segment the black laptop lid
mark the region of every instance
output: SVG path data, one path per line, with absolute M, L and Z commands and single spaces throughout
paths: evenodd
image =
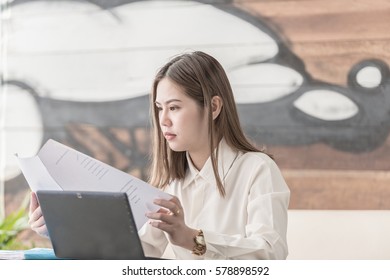
M 56 256 L 61 258 L 84 259 L 145 259 L 143 251 L 126 193 L 98 192 L 54 191 L 43 191 L 37 191 L 38 200 L 40 204 L 52 244 Z

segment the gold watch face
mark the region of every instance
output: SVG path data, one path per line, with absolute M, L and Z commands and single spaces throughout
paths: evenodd
M 204 246 L 206 245 L 205 241 L 203 236 L 198 235 L 197 237 L 196 235 L 196 243 L 197 243 Z

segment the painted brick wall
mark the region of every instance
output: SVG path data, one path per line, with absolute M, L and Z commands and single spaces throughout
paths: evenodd
M 146 180 L 150 144 L 148 95 L 153 77 L 159 67 L 173 55 L 190 50 L 203 50 L 215 56 L 226 69 L 233 86 L 242 124 L 249 137 L 259 146 L 265 145 L 275 157 L 292 191 L 290 209 L 390 210 L 390 73 L 390 37 L 389 32 L 390 2 L 385 0 L 307 1 L 303 0 L 257 1 L 246 0 L 228 1 L 132 1 L 128 0 L 58 1 L 14 0 L 11 4 L 2 6 L 1 17 L 0 167 L 1 185 L 4 190 L 7 213 L 15 209 L 28 191 L 28 187 L 13 157 L 14 152 L 24 156 L 34 155 L 48 138 L 52 138 Z

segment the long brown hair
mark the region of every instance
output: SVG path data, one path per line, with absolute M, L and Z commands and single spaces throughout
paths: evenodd
M 209 137 L 210 155 L 213 169 L 220 194 L 225 197 L 225 190 L 223 184 L 218 172 L 218 146 L 215 154 L 214 149 L 221 139 L 224 138 L 229 146 L 236 150 L 246 152 L 252 151 L 261 152 L 248 141 L 244 134 L 240 124 L 236 106 L 231 86 L 226 74 L 223 68 L 217 60 L 204 52 L 196 51 L 191 53 L 186 53 L 175 57 L 160 69 L 154 79 L 150 101 L 152 117 L 153 135 L 153 146 L 152 163 L 149 182 L 156 187 L 163 188 L 173 180 L 184 178 L 188 167 L 185 151 L 181 152 L 177 152 L 170 149 L 165 138 L 163 136 L 159 122 L 159 114 L 155 104 L 158 84 L 163 78 L 167 77 L 173 82 L 177 84 L 188 96 L 196 101 L 202 110 L 211 107 L 211 101 L 214 96 L 219 96 L 222 101 L 222 108 L 218 117 L 214 121 L 212 117 L 212 110 L 208 110 Z

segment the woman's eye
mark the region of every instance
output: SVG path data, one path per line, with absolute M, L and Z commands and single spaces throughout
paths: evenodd
M 175 106 L 173 106 L 169 108 L 171 111 L 177 110 L 179 108 Z

